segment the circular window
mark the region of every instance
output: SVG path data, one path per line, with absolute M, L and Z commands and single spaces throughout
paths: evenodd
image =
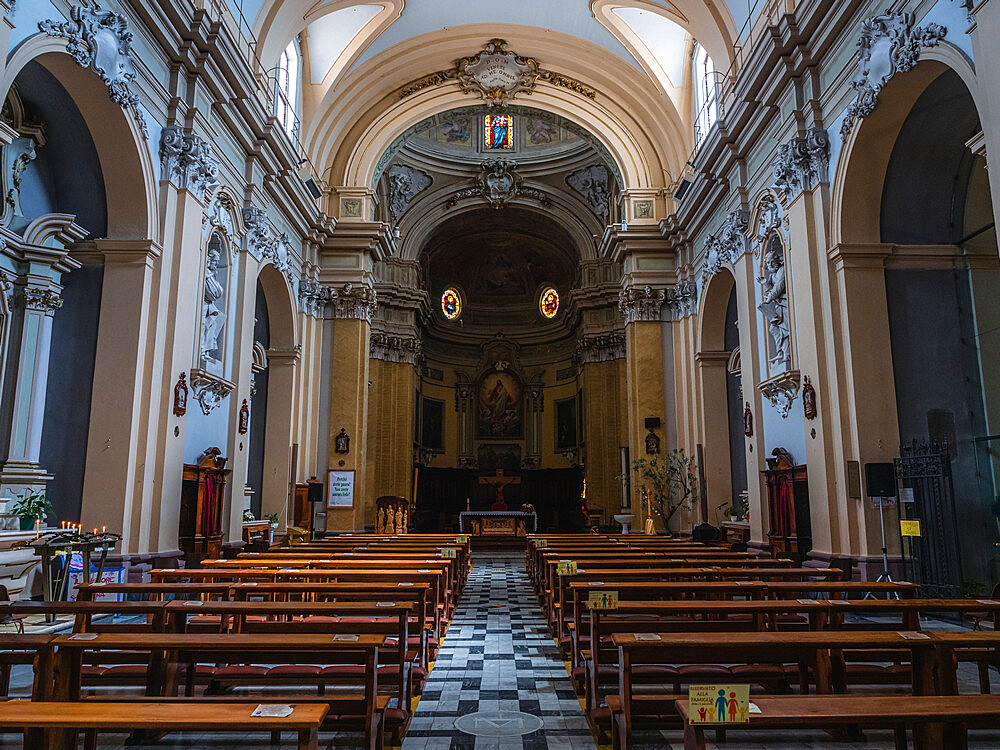
M 454 289 L 449 288 L 443 292 L 441 299 L 441 306 L 444 316 L 449 320 L 455 320 L 460 317 L 462 310 L 462 301 L 458 292 Z
M 549 287 L 542 292 L 539 302 L 539 308 L 542 315 L 546 318 L 551 319 L 555 317 L 559 309 L 559 295 L 555 288 Z

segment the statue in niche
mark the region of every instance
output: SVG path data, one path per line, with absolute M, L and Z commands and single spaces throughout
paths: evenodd
M 770 364 L 773 368 L 786 368 L 790 360 L 790 335 L 788 319 L 788 308 L 783 245 L 779 237 L 772 235 L 761 258 L 761 275 L 757 278 L 761 285 L 762 301 L 758 308 L 768 321 L 768 329 L 772 344 Z
M 227 317 L 220 307 L 224 305 L 225 288 L 217 277 L 221 259 L 221 249 L 214 237 L 208 248 L 203 301 L 203 315 L 200 346 L 202 365 L 208 371 L 221 375 L 222 365 L 220 360 L 214 356 L 219 348 L 219 340 Z

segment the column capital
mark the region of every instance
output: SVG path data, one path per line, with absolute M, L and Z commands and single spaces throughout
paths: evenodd
M 219 163 L 209 142 L 197 135 L 185 132 L 182 126 L 170 125 L 163 128 L 160 143 L 160 154 L 163 178 L 172 182 L 180 189 L 191 191 L 202 203 L 207 205 L 218 186 L 218 171 Z
M 266 354 L 268 366 L 277 365 L 277 366 L 286 365 L 292 365 L 298 362 L 301 358 L 301 354 L 302 348 L 300 344 L 293 347 L 285 349 L 273 348 L 266 350 Z
M 787 203 L 793 202 L 802 192 L 814 189 L 820 184 L 828 181 L 830 149 L 829 137 L 827 131 L 821 128 L 810 128 L 804 136 L 796 136 L 779 148 L 778 158 L 773 166 L 774 188 Z
M 610 333 L 585 336 L 581 336 L 576 348 L 576 357 L 581 365 L 625 359 L 626 336 L 622 333 Z
M 395 335 L 378 332 L 373 332 L 370 338 L 370 358 L 388 362 L 404 363 L 416 366 L 422 355 L 422 344 L 420 338 L 415 335 Z
M 729 363 L 732 358 L 731 352 L 725 351 L 700 351 L 695 354 L 695 360 L 698 365 L 703 368 L 711 368 L 728 367 Z
M 355 285 L 348 283 L 341 288 L 331 290 L 330 309 L 335 319 L 354 319 L 363 320 L 370 324 L 376 308 L 377 296 L 375 289 L 366 285 Z
M 94 264 L 103 262 L 105 265 L 118 264 L 122 265 L 139 263 L 152 267 L 154 261 L 162 255 L 162 248 L 155 240 L 149 239 L 121 240 L 98 239 L 91 242 L 83 243 L 75 247 L 71 253 L 74 258 L 86 264 Z
M 656 289 L 649 286 L 639 288 L 635 286 L 627 287 L 619 293 L 619 309 L 627 325 L 637 322 L 660 322 L 662 318 L 662 310 L 665 305 L 676 318 L 684 317 L 693 313 L 697 298 L 697 285 L 693 282 L 685 281 L 669 287 Z
M 55 289 L 41 287 L 29 286 L 24 288 L 22 295 L 25 309 L 42 312 L 48 315 L 52 315 L 63 306 L 63 300 Z

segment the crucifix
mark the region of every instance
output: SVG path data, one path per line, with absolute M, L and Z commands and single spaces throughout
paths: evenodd
M 520 484 L 521 480 L 519 477 L 510 477 L 504 476 L 503 469 L 497 469 L 494 477 L 481 477 L 478 484 L 486 484 L 493 485 L 497 493 L 496 500 L 496 504 L 504 504 L 503 492 L 506 485 L 511 484 Z

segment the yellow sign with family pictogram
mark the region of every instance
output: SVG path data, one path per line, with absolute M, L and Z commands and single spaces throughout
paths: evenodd
M 467 535 L 460 535 L 456 537 L 456 544 L 466 544 L 470 542 L 470 537 Z
M 590 591 L 588 594 L 588 604 L 591 609 L 617 609 L 619 604 L 619 591 Z
M 720 685 L 690 685 L 689 690 L 689 722 L 693 724 L 738 724 L 750 722 L 751 706 L 749 698 L 749 685 Z
M 902 536 L 917 537 L 921 536 L 920 520 L 901 520 L 900 523 Z
M 444 558 L 457 558 L 458 552 L 455 548 L 449 547 L 443 547 L 438 550 L 440 556 Z
M 557 563 L 557 573 L 560 575 L 569 575 L 577 573 L 577 563 L 574 561 L 561 561 Z
M 547 539 L 542 538 L 540 539 L 535 539 L 535 544 L 537 548 L 547 547 Z

